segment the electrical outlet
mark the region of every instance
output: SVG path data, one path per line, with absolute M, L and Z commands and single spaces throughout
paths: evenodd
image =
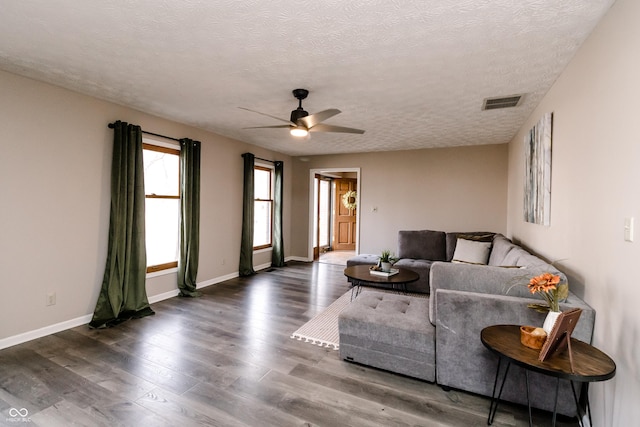
M 54 292 L 50 293 L 49 292 L 46 296 L 46 306 L 51 306 L 56 304 L 56 293 Z

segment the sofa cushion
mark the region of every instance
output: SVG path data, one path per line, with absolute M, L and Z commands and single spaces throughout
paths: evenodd
M 529 268 L 533 267 L 548 268 L 550 272 L 556 271 L 556 269 L 540 258 L 528 252 L 524 249 L 520 247 L 515 247 L 506 255 L 503 261 L 502 265 L 507 266 L 525 266 Z
M 496 234 L 493 240 L 492 250 L 490 255 L 488 264 L 494 266 L 503 266 L 510 265 L 505 263 L 505 259 L 509 252 L 518 246 L 513 243 L 508 239 L 504 236 L 500 234 Z
M 370 254 L 361 254 L 351 258 L 347 260 L 347 267 L 358 265 L 375 265 L 378 263 L 379 257 L 378 255 Z
M 405 268 L 418 273 L 419 277 L 417 281 L 407 284 L 406 288 L 408 292 L 424 293 L 428 294 L 430 291 L 429 281 L 430 273 L 430 268 L 434 261 L 427 260 L 403 258 L 394 264 L 394 267 Z
M 446 241 L 445 243 L 446 236 L 444 232 L 427 230 L 421 230 L 417 231 L 399 231 L 398 236 L 398 258 L 420 259 L 434 261 L 445 261 Z
M 487 264 L 491 248 L 491 242 L 487 242 L 475 241 L 458 238 L 452 262 L 461 262 L 479 264 Z
M 492 242 L 497 233 L 489 232 L 446 232 L 446 257 L 445 261 L 452 261 L 458 238 L 462 238 L 468 240 L 487 242 Z

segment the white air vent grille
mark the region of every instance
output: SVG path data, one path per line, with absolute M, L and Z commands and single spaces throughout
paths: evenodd
M 486 98 L 483 102 L 482 110 L 489 110 L 507 108 L 515 107 L 519 105 L 522 99 L 523 95 L 511 95 L 513 96 L 489 98 Z

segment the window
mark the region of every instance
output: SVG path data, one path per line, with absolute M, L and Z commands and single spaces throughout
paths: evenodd
M 145 208 L 147 268 L 147 273 L 177 267 L 179 252 L 180 186 L 179 149 L 143 144 L 144 177 L 145 181 Z
M 254 166 L 254 238 L 253 242 L 254 250 L 272 247 L 272 220 L 273 204 L 272 169 L 261 166 Z

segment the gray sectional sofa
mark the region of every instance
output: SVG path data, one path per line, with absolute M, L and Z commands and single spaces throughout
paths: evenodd
M 462 236 L 464 238 L 491 241 L 496 233 L 488 232 L 470 232 L 460 233 L 425 230 L 407 230 L 398 232 L 398 242 L 397 261 L 393 266 L 410 269 L 418 273 L 421 278 L 417 281 L 407 285 L 407 291 L 412 292 L 430 294 L 430 268 L 435 262 L 442 261 L 452 262 L 458 237 Z M 360 265 L 375 265 L 378 260 L 378 255 L 368 254 L 362 254 L 347 260 L 347 266 Z
M 543 302 L 540 297 L 531 294 L 526 285 L 531 277 L 547 272 L 565 276 L 552 265 L 525 250 L 500 234 L 479 232 L 467 233 L 452 233 L 425 230 L 399 232 L 398 254 L 401 259 L 395 265 L 415 270 L 422 277 L 408 290 L 419 294 L 397 295 L 371 290 L 364 291 L 339 315 L 340 355 L 345 360 L 360 363 L 437 383 L 441 386 L 491 396 L 498 358 L 486 349 L 480 341 L 480 332 L 484 327 L 497 324 L 542 325 L 545 315 L 527 307 L 530 302 Z M 531 400 L 536 408 L 553 411 L 556 379 L 530 372 Z M 591 342 L 595 316 L 594 310 L 572 292 L 561 306 L 561 310 L 578 307 L 584 310 L 572 336 L 586 342 Z M 525 378 L 522 369 L 512 365 L 502 396 L 503 400 L 526 404 Z M 575 405 L 569 382 L 560 381 L 558 412 L 570 416 L 575 415 Z M 484 263 L 457 262 L 456 257 L 468 258 L 470 253 L 455 248 L 480 247 L 480 258 L 487 256 Z M 348 265 L 376 264 L 376 255 L 361 255 L 348 261 Z M 416 258 L 412 256 L 432 256 L 437 259 Z M 479 254 L 471 254 L 474 262 Z

